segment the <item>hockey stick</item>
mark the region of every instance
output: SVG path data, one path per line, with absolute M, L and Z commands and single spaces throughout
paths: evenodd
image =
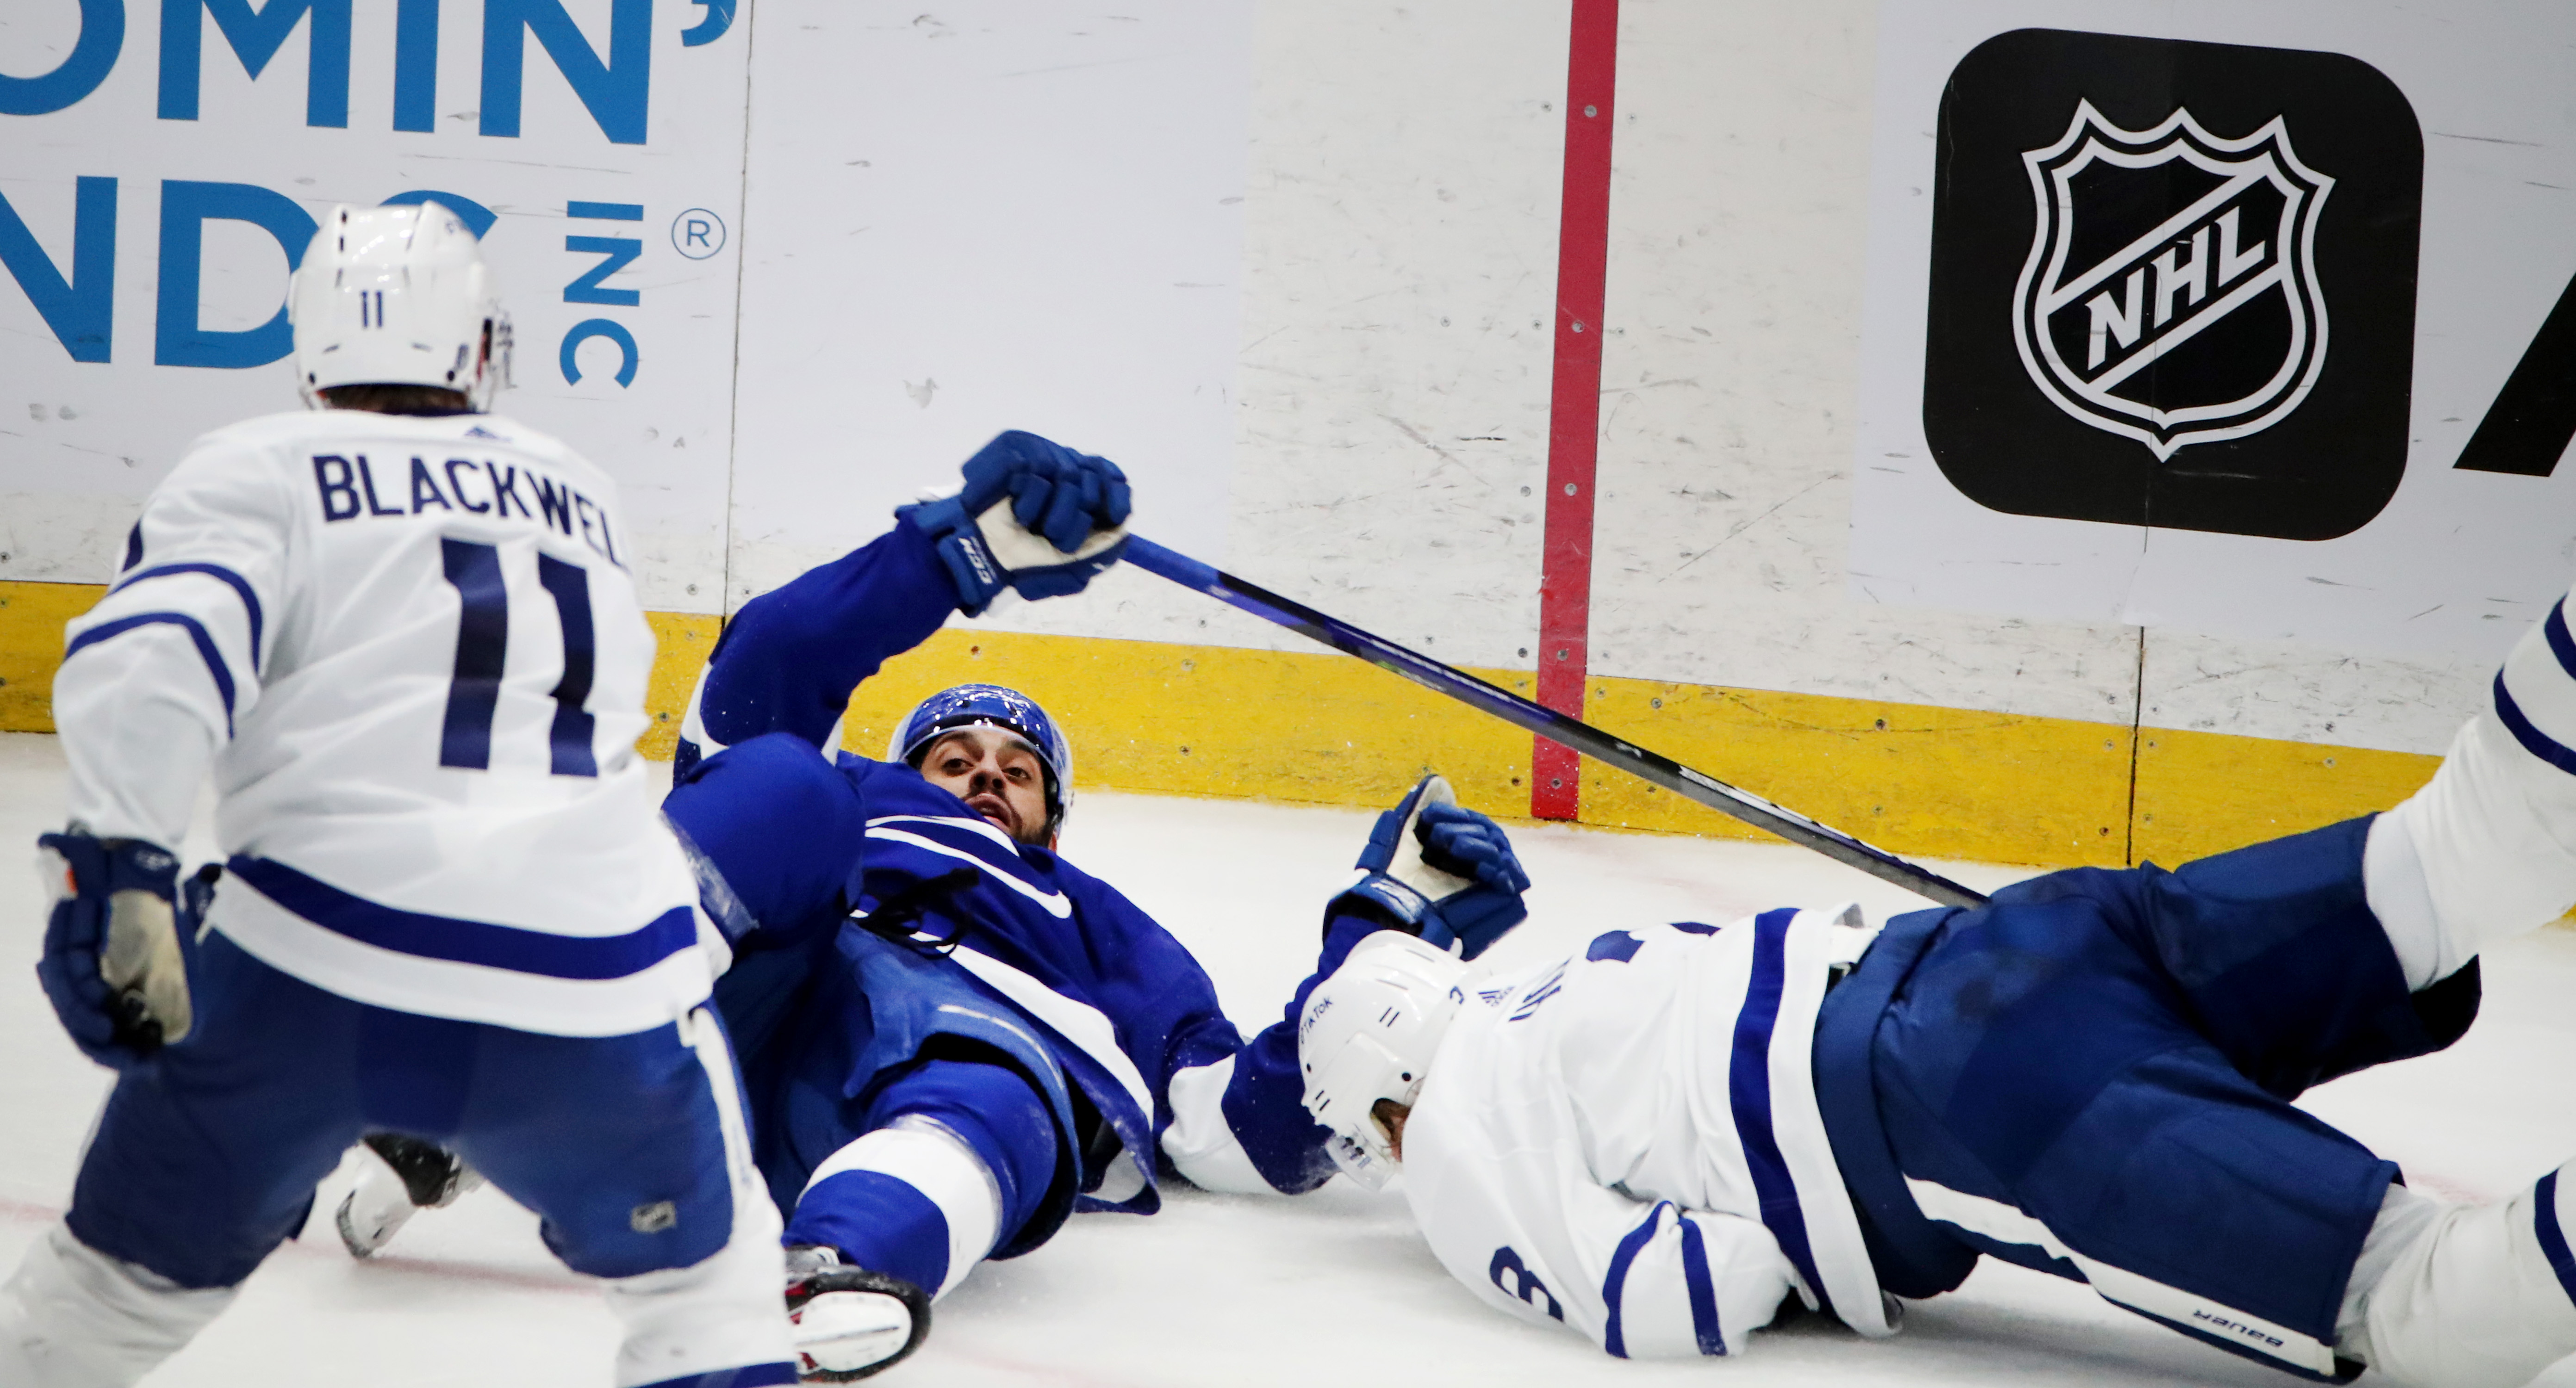
M 1320 642 L 1685 797 L 1943 905 L 1971 907 L 1985 904 L 1985 895 L 1815 821 L 1458 670 L 1140 537 L 1130 536 L 1123 554 L 1126 562 Z

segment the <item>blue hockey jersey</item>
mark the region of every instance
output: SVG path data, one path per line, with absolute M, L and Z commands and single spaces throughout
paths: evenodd
M 742 1055 L 764 1171 L 786 1204 L 814 1167 L 854 1136 L 845 1117 L 882 1073 L 952 1036 L 1000 1051 L 1034 1079 L 1058 1112 L 1088 1206 L 1151 1212 L 1161 1169 L 1217 1190 L 1299 1192 L 1330 1174 L 1321 1130 L 1302 1109 L 1293 1027 L 1284 1019 L 1247 1044 L 1221 1010 L 1208 977 L 1180 943 L 1125 896 L 1047 849 L 1016 843 L 911 768 L 847 754 L 820 756 L 855 685 L 935 630 L 954 607 L 953 588 L 925 539 L 901 528 L 746 605 L 721 640 L 687 716 L 669 815 L 706 863 L 709 903 L 739 955 L 717 993 Z M 1371 926 L 1336 922 L 1316 976 L 1300 986 L 1283 1017 Z M 1002 1252 L 1031 1248 L 1060 1221 L 1067 1198 Z

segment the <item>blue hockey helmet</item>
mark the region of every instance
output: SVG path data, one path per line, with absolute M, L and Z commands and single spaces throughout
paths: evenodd
M 1019 737 L 1034 752 L 1044 770 L 1049 839 L 1059 833 L 1074 797 L 1071 748 L 1043 707 L 1019 691 L 993 684 L 964 684 L 941 691 L 923 700 L 904 720 L 889 743 L 887 758 L 918 769 L 931 746 L 948 732 L 979 725 L 1000 728 Z

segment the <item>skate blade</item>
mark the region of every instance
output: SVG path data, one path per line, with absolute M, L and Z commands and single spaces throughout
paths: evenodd
M 882 1293 L 851 1291 L 819 1294 L 791 1315 L 792 1337 L 801 1370 L 810 1375 L 853 1375 L 885 1362 L 902 1351 L 911 1337 L 912 1318 L 902 1300 Z
M 399 1210 L 387 1210 L 379 1204 L 363 1214 L 357 1208 L 361 1191 L 352 1191 L 340 1204 L 335 1214 L 335 1225 L 341 1241 L 353 1257 L 366 1260 L 381 1250 L 408 1221 L 411 1210 L 407 1205 Z

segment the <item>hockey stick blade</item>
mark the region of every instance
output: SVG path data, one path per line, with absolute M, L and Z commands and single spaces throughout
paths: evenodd
M 1127 563 L 1291 630 L 1725 814 L 1946 906 L 1972 907 L 1986 904 L 1985 895 L 1841 832 L 1435 660 L 1135 535 L 1129 537 L 1123 556 Z

